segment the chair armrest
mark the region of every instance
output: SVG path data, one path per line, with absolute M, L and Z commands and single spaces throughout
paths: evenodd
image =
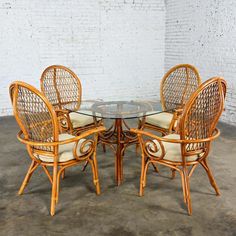
M 63 115 L 67 115 L 71 112 L 69 110 L 61 109 L 56 109 L 55 111 L 57 115 L 58 116 Z
M 181 116 L 183 112 L 183 108 L 176 108 L 178 109 L 174 109 L 173 112 L 173 116 L 170 126 L 170 131 L 173 130 L 175 130 L 178 134 L 179 130 L 179 122 L 180 116 Z
M 176 108 L 178 109 L 174 109 L 174 113 L 178 114 L 176 115 L 178 116 L 182 114 L 183 112 L 183 108 Z
M 164 137 L 160 137 L 153 134 L 152 133 L 137 129 L 133 128 L 131 128 L 130 131 L 137 134 L 138 135 L 142 135 L 147 136 L 162 142 L 179 143 L 185 143 L 183 144 L 193 143 L 208 142 L 212 141 L 218 137 L 219 137 L 220 133 L 220 130 L 217 128 L 216 127 L 214 133 L 211 137 L 203 139 L 190 140 L 172 139 L 165 138 L 165 135 Z
M 57 116 L 60 123 L 60 131 L 61 133 L 64 128 L 64 130 L 68 130 L 72 131 L 73 129 L 73 128 L 69 115 L 71 111 L 64 109 L 57 109 L 55 110 L 56 116 Z
M 18 132 L 17 137 L 19 141 L 27 145 L 34 146 L 54 146 L 66 144 L 77 141 L 93 134 L 105 131 L 105 127 L 103 126 L 99 126 L 101 127 L 94 128 L 86 131 L 82 133 L 78 136 L 73 137 L 73 138 L 61 141 L 49 142 L 37 142 L 31 141 L 22 137 L 23 132 L 21 131 Z

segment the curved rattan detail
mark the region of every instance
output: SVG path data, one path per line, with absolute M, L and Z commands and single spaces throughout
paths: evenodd
M 48 101 L 43 95 L 42 93 L 32 86 L 24 82 L 16 81 L 11 84 L 9 89 L 10 95 L 13 105 L 13 109 L 14 115 L 20 127 L 23 132 L 25 137 L 30 141 L 37 142 L 53 142 L 58 141 L 58 135 L 59 135 L 57 118 L 52 106 Z M 34 146 L 34 149 L 53 152 L 53 147 L 51 146 L 46 147 L 44 146 Z
M 189 99 L 193 92 L 197 89 L 201 82 L 200 76 L 198 71 L 194 66 L 187 64 L 179 64 L 170 69 L 164 76 L 161 82 L 161 86 L 160 90 L 161 100 L 163 108 L 163 110 L 169 110 L 173 109 L 184 108 L 183 107 Z
M 10 84 L 9 89 L 9 93 L 12 105 L 13 103 L 13 96 L 15 84 L 11 83 L 13 84 Z
M 78 136 L 68 136 L 63 140 L 59 141 L 59 124 L 57 115 L 50 102 L 46 99 L 42 93 L 32 86 L 23 82 L 16 81 L 11 84 L 9 89 L 10 95 L 13 105 L 13 109 L 16 120 L 19 125 L 21 130 L 18 134 L 18 138 L 22 143 L 26 144 L 27 150 L 32 160 L 31 164 L 19 190 L 18 194 L 22 194 L 34 171 L 40 166 L 42 167 L 49 180 L 52 185 L 51 206 L 51 215 L 55 215 L 55 207 L 58 201 L 59 195 L 60 178 L 65 175 L 65 169 L 83 162 L 87 162 L 91 165 L 93 174 L 93 181 L 96 188 L 96 193 L 100 195 L 100 187 L 98 177 L 96 155 L 96 150 L 98 138 L 98 132 L 102 132 L 106 129 L 103 127 L 94 128 L 82 133 Z M 64 152 L 66 156 L 70 152 L 73 156 L 66 159 L 60 159 L 59 146 L 65 144 L 69 144 L 70 142 L 72 146 L 67 146 Z M 52 174 L 49 172 L 48 167 L 52 167 Z M 92 139 L 92 135 L 95 137 Z
M 78 77 L 73 71 L 66 67 L 61 65 L 53 65 L 46 68 L 43 72 L 40 79 L 41 83 L 41 89 L 43 93 L 48 99 L 55 109 L 64 109 L 66 104 L 66 108 L 72 110 L 78 110 L 80 106 L 82 93 L 81 83 Z
M 208 80 L 197 89 L 187 104 L 183 112 L 182 117 L 180 121 L 180 134 L 182 140 L 198 140 L 208 138 L 212 136 L 214 131 L 215 131 L 216 125 L 223 111 L 224 107 L 224 102 L 226 90 L 226 83 L 224 79 L 219 77 L 215 77 Z M 205 151 L 210 142 L 201 142 L 199 143 L 184 144 L 183 155 L 187 155 L 192 152 L 199 150 Z
M 140 183 L 140 196 L 143 195 L 146 184 L 146 177 L 149 164 L 160 164 L 171 168 L 172 172 L 172 178 L 176 177 L 174 172 L 178 171 L 181 177 L 184 201 L 187 205 L 189 215 L 192 215 L 192 209 L 190 193 L 190 179 L 197 166 L 200 165 L 204 168 L 208 176 L 209 180 L 217 195 L 220 195 L 220 192 L 207 161 L 207 158 L 210 151 L 211 143 L 214 140 L 220 135 L 220 133 L 216 126 L 223 111 L 226 92 L 226 82 L 223 78 L 217 77 L 213 77 L 200 85 L 198 89 L 194 92 L 185 106 L 180 119 L 179 130 L 180 137 L 176 139 L 171 136 L 160 137 L 142 130 L 134 129 L 130 130 L 138 135 L 142 153 L 142 159 Z M 165 160 L 166 150 L 168 154 L 168 148 L 167 143 L 172 146 L 173 152 L 170 150 L 169 155 L 172 155 L 173 159 L 171 158 Z M 166 144 L 163 151 L 162 144 Z

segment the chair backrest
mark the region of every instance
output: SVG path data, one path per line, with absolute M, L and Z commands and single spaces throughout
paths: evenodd
M 32 86 L 24 82 L 16 81 L 11 84 L 9 89 L 10 95 L 12 102 L 14 115 L 18 124 L 24 135 L 27 140 L 32 141 L 36 143 L 45 142 L 49 142 L 58 141 L 59 130 L 58 129 L 58 123 L 56 115 L 51 105 L 41 92 Z M 54 152 L 54 148 L 50 146 L 33 146 L 33 148 L 38 150 Z
M 184 108 L 183 107 L 189 99 L 193 92 L 198 88 L 201 83 L 200 75 L 199 75 L 198 71 L 194 66 L 187 64 L 179 64 L 181 65 L 177 65 L 169 70 L 164 76 L 161 82 L 160 94 L 163 110 L 169 110 L 173 109 Z
M 224 108 L 224 102 L 226 91 L 226 82 L 223 78 L 215 77 L 208 80 L 201 85 L 193 94 L 186 105 L 181 118 L 180 123 L 180 133 L 181 139 L 190 140 L 195 140 L 209 138 L 213 135 L 217 124 L 222 113 Z M 182 151 L 183 155 L 191 155 L 191 153 L 198 153 L 205 152 L 209 149 L 210 142 L 196 142 L 198 143 L 186 144 L 182 144 Z
M 53 65 L 46 68 L 43 72 L 41 76 L 40 82 L 41 86 L 41 90 L 55 109 L 64 109 L 66 108 L 72 110 L 78 110 L 81 102 L 82 90 L 80 81 L 76 74 L 68 68 L 64 66 L 58 65 Z

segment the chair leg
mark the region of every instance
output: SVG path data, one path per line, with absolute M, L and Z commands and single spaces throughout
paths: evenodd
M 159 173 L 159 171 L 157 163 L 151 162 L 150 163 L 152 164 L 153 168 L 156 173 Z M 146 157 L 146 159 L 145 163 L 146 163 L 150 160 L 149 157 Z
M 140 180 L 140 185 L 139 196 L 143 196 L 144 192 L 144 171 L 146 163 L 144 155 L 142 155 L 141 171 Z
M 171 169 L 172 173 L 171 179 L 174 179 L 176 175 L 176 170 L 175 169 Z
M 186 192 L 184 179 L 184 175 L 182 171 L 180 171 L 182 185 L 183 195 L 184 203 L 186 203 Z
M 33 160 L 32 160 L 31 164 L 24 179 L 18 192 L 19 195 L 23 194 L 23 192 L 29 181 L 34 171 L 37 167 L 38 166 L 36 162 Z
M 56 198 L 56 205 L 58 203 L 59 199 L 60 184 L 60 176 L 63 180 L 63 177 L 60 175 L 64 175 L 62 174 L 65 173 L 65 169 L 66 168 L 62 169 L 63 167 L 58 171 L 57 176 L 57 183 Z
M 137 142 L 136 147 L 135 151 L 136 149 L 136 156 L 138 154 L 139 148 L 139 144 Z
M 51 216 L 54 216 L 55 214 L 55 210 L 57 194 L 57 170 L 58 168 L 57 163 L 54 163 L 53 170 L 53 182 L 52 186 L 51 201 L 51 208 L 50 212 Z
M 207 163 L 206 159 L 204 159 L 201 163 L 201 164 L 205 170 L 208 176 L 209 180 L 210 183 L 215 190 L 217 196 L 221 195 L 220 194 L 220 192 L 215 180 L 211 171 Z
M 148 161 L 145 166 L 144 171 L 144 177 L 143 181 L 144 187 L 146 187 L 147 173 L 147 172 L 149 165 L 151 162 Z
M 184 183 L 186 194 L 186 201 L 188 210 L 188 214 L 191 215 L 192 215 L 192 207 L 190 193 L 190 186 L 188 172 L 186 167 L 184 167 L 183 172 L 184 179 Z
M 106 151 L 106 147 L 104 143 L 102 143 L 103 150 L 104 154 Z
M 63 180 L 65 177 L 65 168 L 62 172 L 61 177 Z
M 89 159 L 89 162 L 91 165 L 92 170 L 93 174 L 93 182 L 96 188 L 96 194 L 99 195 L 100 195 L 101 191 L 100 193 L 100 185 L 99 181 L 98 172 L 97 163 L 95 155 L 94 154 L 94 158 L 92 159 L 93 160 Z
M 82 171 L 83 173 L 86 169 L 89 162 L 87 161 L 86 161 L 82 169 Z
M 148 160 L 148 162 L 144 161 L 144 163 L 142 165 L 141 175 L 140 182 L 140 191 L 139 195 L 142 196 L 144 195 L 144 189 L 146 186 L 146 179 L 148 178 L 146 178 L 148 167 L 150 163 Z
M 53 183 L 52 178 L 46 166 L 42 166 L 42 167 L 45 172 L 45 173 L 47 176 L 51 184 Z
M 152 162 L 151 163 L 153 167 L 155 172 L 159 173 L 159 170 L 157 164 L 156 164 Z

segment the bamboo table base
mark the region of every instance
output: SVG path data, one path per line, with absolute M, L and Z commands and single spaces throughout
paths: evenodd
M 125 149 L 129 146 L 129 145 L 138 143 L 137 135 L 133 133 L 130 132 L 127 124 L 124 119 L 120 118 L 116 118 L 118 119 L 115 119 L 114 123 L 109 129 L 104 132 L 99 134 L 99 139 L 101 143 L 108 145 L 111 147 L 115 154 L 115 172 L 116 184 L 119 185 L 122 183 L 123 179 L 123 158 Z

